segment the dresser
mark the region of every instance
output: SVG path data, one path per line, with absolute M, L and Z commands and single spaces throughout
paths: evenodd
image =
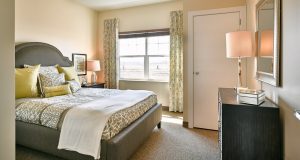
M 238 102 L 236 91 L 231 88 L 219 88 L 219 119 L 218 123 L 219 135 L 219 146 L 221 159 L 226 160 L 281 160 L 281 134 L 279 116 L 279 107 L 267 99 L 260 105 L 254 105 L 242 104 Z

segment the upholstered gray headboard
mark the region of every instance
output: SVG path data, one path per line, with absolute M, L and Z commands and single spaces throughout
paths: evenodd
M 62 53 L 55 47 L 51 45 L 46 43 L 36 42 L 27 42 L 29 43 L 24 43 L 16 45 L 15 50 L 15 67 L 22 68 L 24 64 L 33 65 L 37 64 L 41 64 L 43 66 L 49 66 L 58 64 L 61 66 L 66 67 L 71 66 L 73 65 L 72 61 L 70 61 L 68 57 L 64 57 Z

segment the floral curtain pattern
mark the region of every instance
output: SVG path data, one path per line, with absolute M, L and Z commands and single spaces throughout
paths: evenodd
M 178 112 L 183 112 L 183 12 L 181 11 L 172 11 L 171 14 L 170 38 L 170 80 L 169 84 L 170 90 L 170 102 L 169 111 Z
M 115 18 L 113 19 L 110 19 L 104 20 L 104 58 L 105 78 L 105 82 L 106 88 L 114 89 L 118 88 L 118 82 L 117 55 L 118 32 L 119 19 Z
M 170 95 L 169 99 L 170 99 L 169 111 L 179 112 L 183 112 L 183 12 L 181 11 L 172 11 L 171 14 L 170 36 L 170 80 L 169 85 L 170 91 Z

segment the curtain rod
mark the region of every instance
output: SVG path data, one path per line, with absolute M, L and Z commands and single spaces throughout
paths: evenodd
M 119 32 L 119 35 L 122 35 L 135 34 L 149 33 L 162 32 L 169 32 L 169 28 L 162 28 L 164 29 L 159 29 L 147 30 L 133 31 Z

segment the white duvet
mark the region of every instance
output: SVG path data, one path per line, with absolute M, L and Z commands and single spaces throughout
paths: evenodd
M 59 142 L 58 149 L 64 149 L 78 152 L 84 154 L 92 156 L 96 159 L 100 159 L 101 143 L 101 137 L 106 123 L 110 116 L 115 113 L 121 110 L 132 106 L 144 100 L 154 93 L 150 91 L 136 91 L 128 90 L 116 95 L 101 98 L 97 100 L 82 104 L 77 107 L 70 109 L 65 116 L 61 130 Z

